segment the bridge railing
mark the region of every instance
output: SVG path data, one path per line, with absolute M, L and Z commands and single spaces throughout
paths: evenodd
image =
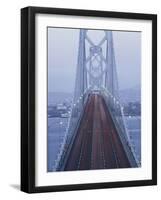
M 65 164 L 68 158 L 68 156 L 75 138 L 77 131 L 79 127 L 82 116 L 84 112 L 84 105 L 86 104 L 90 91 L 90 89 L 86 90 L 85 90 L 84 94 L 81 95 L 75 103 L 73 103 L 72 110 L 69 121 L 68 122 L 68 127 L 67 125 L 65 136 L 61 145 L 60 148 L 57 158 L 55 161 L 55 165 L 53 171 L 56 171 L 63 170 Z
M 110 92 L 105 89 L 107 88 L 103 88 L 102 91 L 102 96 L 103 96 L 110 113 L 113 121 L 117 130 L 119 136 L 124 148 L 131 163 L 133 167 L 137 167 L 140 166 L 140 163 L 136 156 L 136 153 L 133 147 L 126 124 L 124 117 L 123 108 L 120 103 L 119 100 L 114 97 Z

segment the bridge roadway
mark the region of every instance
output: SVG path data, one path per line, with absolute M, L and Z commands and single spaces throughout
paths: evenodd
M 99 94 L 91 94 L 88 98 L 80 125 L 67 160 L 65 166 L 64 171 L 78 170 L 99 169 L 127 168 L 131 167 L 117 132 L 116 129 L 104 100 Z

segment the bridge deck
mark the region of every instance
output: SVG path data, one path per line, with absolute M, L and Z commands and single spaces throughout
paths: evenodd
M 64 169 L 65 171 L 74 170 L 102 169 L 119 168 L 127 168 L 131 167 L 119 137 L 117 133 L 116 129 L 104 100 L 100 95 L 96 94 L 91 94 L 88 98 L 85 108 L 83 116 L 76 136 Z

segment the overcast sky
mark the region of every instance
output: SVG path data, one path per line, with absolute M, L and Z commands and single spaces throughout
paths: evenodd
M 50 28 L 48 28 L 48 92 L 73 92 L 74 88 L 76 68 L 77 64 L 78 47 L 79 41 L 79 29 Z M 131 32 L 113 31 L 113 36 L 115 53 L 117 73 L 118 75 L 119 89 L 124 89 L 129 88 L 136 87 L 140 86 L 140 82 L 141 52 L 141 32 Z M 95 42 L 99 41 L 102 32 L 95 31 L 91 32 L 91 38 L 92 36 Z

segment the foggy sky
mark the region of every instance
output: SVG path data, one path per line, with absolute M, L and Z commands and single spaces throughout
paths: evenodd
M 76 72 L 77 61 L 79 38 L 79 29 L 74 29 L 52 28 L 48 28 L 48 92 L 68 92 L 70 93 L 74 91 L 75 76 Z M 118 75 L 119 89 L 124 89 L 129 88 L 136 87 L 140 86 L 141 56 L 141 32 L 133 32 L 113 31 L 114 48 L 115 52 L 116 64 L 117 73 Z M 93 32 L 91 36 L 93 36 L 95 42 L 99 41 L 100 37 L 100 33 Z

